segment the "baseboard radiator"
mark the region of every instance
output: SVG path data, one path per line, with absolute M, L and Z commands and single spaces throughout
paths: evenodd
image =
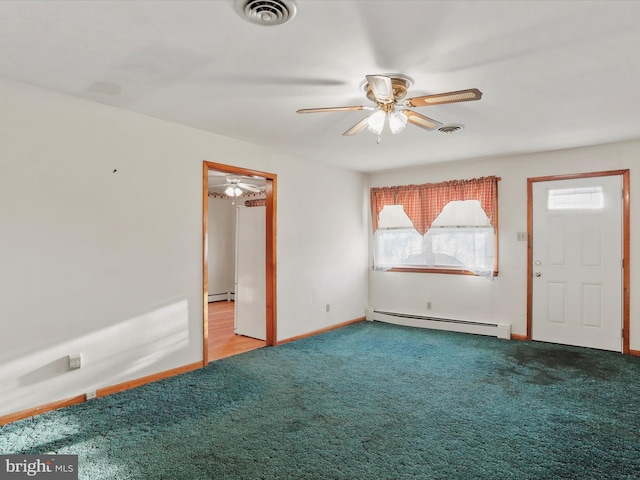
M 374 309 L 366 309 L 366 320 L 385 322 L 398 325 L 458 332 L 492 336 L 504 339 L 510 339 L 510 324 L 496 323 L 489 323 L 473 321 L 441 318 L 376 310 Z
M 224 301 L 232 301 L 236 298 L 234 292 L 224 292 L 222 293 L 208 294 L 208 301 L 209 303 L 213 302 Z

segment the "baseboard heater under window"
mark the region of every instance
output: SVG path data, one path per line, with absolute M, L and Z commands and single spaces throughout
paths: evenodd
M 372 309 L 367 309 L 366 314 L 367 320 L 379 321 L 398 325 L 425 328 L 483 335 L 492 336 L 505 339 L 510 339 L 510 324 L 496 323 L 488 323 L 464 320 L 450 319 L 383 311 Z

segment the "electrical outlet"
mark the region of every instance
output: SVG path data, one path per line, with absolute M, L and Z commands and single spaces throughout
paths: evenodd
M 517 241 L 527 241 L 527 232 L 517 232 Z
M 73 370 L 81 368 L 81 356 L 78 352 L 78 354 L 72 354 L 68 356 L 68 366 L 69 370 Z
M 432 306 L 432 302 L 431 301 L 427 301 L 426 304 L 426 308 L 427 310 L 431 310 Z
M 329 313 L 330 311 L 330 304 L 326 304 L 326 313 Z
M 90 392 L 86 392 L 85 397 L 86 401 L 87 400 L 95 399 L 97 394 L 96 395 L 96 391 L 88 391 Z

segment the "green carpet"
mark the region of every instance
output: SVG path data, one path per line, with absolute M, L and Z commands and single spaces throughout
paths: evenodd
M 25 453 L 78 454 L 81 479 L 464 479 L 640 479 L 640 358 L 593 350 L 402 327 L 366 322 L 274 348 L 266 348 L 212 363 L 209 367 L 148 385 L 0 427 L 0 454 Z

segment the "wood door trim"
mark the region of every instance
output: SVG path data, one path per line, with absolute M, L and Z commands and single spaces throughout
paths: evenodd
M 622 176 L 623 189 L 622 194 L 623 202 L 622 206 L 623 212 L 622 226 L 623 230 L 623 281 L 622 290 L 623 296 L 622 315 L 623 325 L 622 338 L 623 342 L 622 349 L 622 354 L 630 354 L 630 234 L 630 178 L 629 169 L 571 174 L 528 178 L 527 183 L 527 314 L 526 340 L 532 340 L 532 319 L 533 261 L 532 241 L 533 237 L 533 183 L 538 182 L 598 177 L 611 176 Z
M 262 177 L 266 179 L 266 272 L 266 345 L 271 346 L 277 345 L 276 272 L 276 234 L 277 178 L 276 174 L 212 162 L 203 161 L 203 210 L 202 220 L 203 224 L 202 239 L 203 310 L 203 367 L 209 364 L 208 338 L 208 175 L 209 169 L 237 175 Z
M 208 333 L 208 222 L 208 175 L 209 167 L 206 162 L 203 162 L 203 167 L 202 190 L 203 194 L 202 205 L 202 221 L 203 225 L 202 238 L 202 253 L 203 263 L 202 267 L 203 295 L 202 301 L 203 315 L 203 343 L 204 345 L 202 367 L 207 366 L 209 362 Z

